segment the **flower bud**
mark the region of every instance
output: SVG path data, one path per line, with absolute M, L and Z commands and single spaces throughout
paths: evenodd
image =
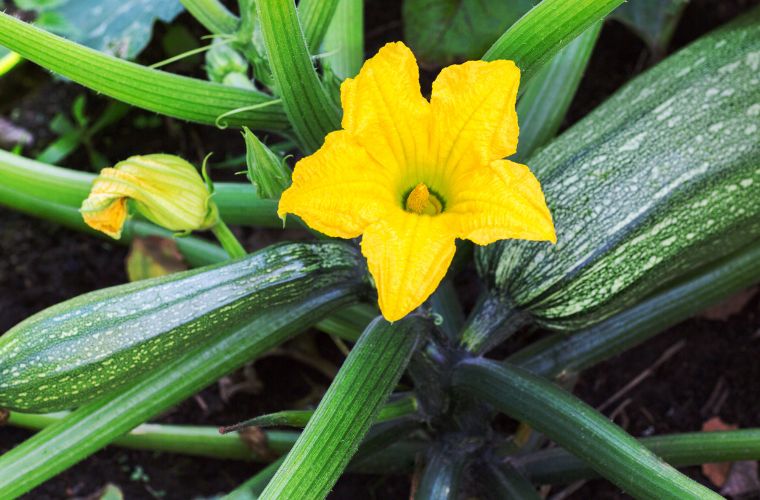
M 242 55 L 226 43 L 215 40 L 212 45 L 212 47 L 206 54 L 206 70 L 209 80 L 231 86 L 243 88 L 253 88 L 253 84 L 248 76 L 249 65 Z
M 286 165 L 284 160 L 264 145 L 249 129 L 244 127 L 244 135 L 247 151 L 246 157 L 249 179 L 253 184 L 260 198 L 269 199 L 279 199 L 282 193 L 291 183 L 291 171 Z
M 127 203 L 130 199 L 134 208 L 146 218 L 158 225 L 173 231 L 183 232 L 214 227 L 218 219 L 218 211 L 206 184 L 193 165 L 176 156 L 164 154 L 153 154 L 142 156 L 133 156 L 117 164 L 112 168 L 105 168 L 95 180 L 88 197 L 83 203 L 80 210 L 86 223 L 91 227 L 116 239 L 120 238 L 123 226 L 127 217 Z

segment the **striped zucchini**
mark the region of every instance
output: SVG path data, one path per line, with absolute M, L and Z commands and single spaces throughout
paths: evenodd
M 559 234 L 557 245 L 519 241 L 503 241 L 477 251 L 478 269 L 496 299 L 485 301 L 473 317 L 475 323 L 487 324 L 494 313 L 494 300 L 503 308 L 526 312 L 540 323 L 555 330 L 573 330 L 601 320 L 637 302 L 664 284 L 742 247 L 760 236 L 760 10 L 756 9 L 739 20 L 695 42 L 637 78 L 527 162 L 541 181 Z
M 25 320 L 0 337 L 0 407 L 29 412 L 46 412 L 72 408 L 102 394 L 114 391 L 142 373 L 179 356 L 207 338 L 241 328 L 257 314 L 273 307 L 294 303 L 341 288 L 355 289 L 358 294 L 366 283 L 361 256 L 349 246 L 334 242 L 283 244 L 272 246 L 237 261 L 110 288 L 83 295 L 47 309 Z

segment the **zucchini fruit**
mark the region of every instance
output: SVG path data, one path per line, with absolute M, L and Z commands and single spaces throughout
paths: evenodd
M 48 412 L 72 408 L 103 394 L 113 392 L 140 375 L 185 353 L 206 339 L 240 329 L 259 313 L 342 287 L 355 289 L 357 297 L 367 283 L 362 257 L 351 246 L 336 242 L 314 242 L 275 245 L 236 261 L 92 292 L 51 307 L 21 322 L 0 338 L 0 407 L 27 412 Z
M 505 317 L 527 314 L 543 326 L 560 331 L 573 330 L 598 322 L 644 299 L 659 288 L 693 270 L 729 254 L 760 238 L 760 8 L 699 40 L 628 83 L 601 106 L 527 161 L 541 182 L 557 228 L 557 245 L 509 240 L 477 250 L 477 266 L 494 299 L 484 300 L 469 324 L 493 324 L 494 300 L 498 301 Z M 464 344 L 472 343 L 472 332 L 465 333 Z

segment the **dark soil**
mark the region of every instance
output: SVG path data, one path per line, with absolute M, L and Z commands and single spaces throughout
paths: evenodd
M 740 427 L 760 427 L 760 403 L 755 386 L 760 375 L 760 298 L 756 295 L 736 314 L 720 321 L 694 317 L 640 346 L 581 375 L 575 392 L 592 406 L 599 406 L 650 366 L 675 343 L 686 342 L 680 350 L 604 411 L 635 436 L 701 430 L 702 423 L 714 415 Z M 0 333 L 42 308 L 83 293 L 126 281 L 123 263 L 127 249 L 102 240 L 79 234 L 0 208 Z M 176 499 L 206 497 L 230 490 L 257 471 L 259 465 L 125 450 L 109 447 L 34 490 L 26 499 L 82 498 L 94 494 L 108 482 L 118 485 L 129 499 L 155 498 Z M 256 414 L 315 403 L 330 379 L 318 370 L 288 358 L 273 356 L 257 361 L 249 392 L 239 392 L 224 401 L 216 384 L 157 419 L 161 422 L 214 425 L 233 423 Z M 236 134 L 151 116 L 134 110 L 126 118 L 97 137 L 97 148 L 113 162 L 133 154 L 160 151 L 180 154 L 198 163 L 208 151 L 216 151 L 218 160 L 242 154 L 244 146 Z M 645 44 L 616 22 L 606 24 L 565 126 L 582 117 L 628 80 L 653 62 Z M 73 98 L 86 91 L 74 85 L 52 81 L 45 72 L 28 64 L 0 82 L 0 93 L 15 97 L 0 103 L 0 114 L 32 131 L 37 141 L 25 154 L 39 152 L 52 138 L 46 125 L 57 112 L 68 113 Z M 756 4 L 758 0 L 692 0 L 673 38 L 671 50 L 684 45 Z M 408 498 L 410 481 L 408 477 L 347 476 L 340 481 L 330 498 Z M 403 38 L 399 1 L 367 1 L 367 51 L 372 54 L 385 42 Z M 605 481 L 596 480 L 583 484 L 569 499 L 616 499 L 629 498 Z M 32 434 L 6 426 L 0 429 L 0 453 L 7 451 Z M 257 249 L 281 237 L 277 231 L 245 231 L 247 247 Z M 316 345 L 322 359 L 334 366 L 340 364 L 341 354 L 321 335 Z M 108 101 L 87 92 L 88 110 L 96 116 Z M 87 157 L 82 150 L 63 162 L 70 167 L 86 169 Z M 142 57 L 148 63 L 162 58 L 157 42 Z M 186 14 L 179 20 L 201 35 L 201 31 Z M 693 478 L 706 482 L 698 467 L 686 469 Z M 235 382 L 244 381 L 242 373 L 232 375 Z

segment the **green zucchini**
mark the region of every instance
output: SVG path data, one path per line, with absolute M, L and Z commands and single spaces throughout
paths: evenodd
M 636 303 L 664 285 L 693 270 L 733 252 L 760 236 L 760 9 L 756 9 L 739 20 L 700 39 L 629 83 L 601 106 L 527 161 L 541 182 L 559 234 L 557 245 L 508 240 L 477 250 L 477 266 L 493 297 L 483 301 L 473 316 L 462 341 L 471 347 L 479 344 L 477 328 L 502 326 L 506 319 L 527 315 L 546 327 L 567 332 L 598 322 Z
M 27 412 L 48 412 L 72 408 L 103 394 L 115 391 L 136 377 L 189 351 L 202 341 L 242 327 L 259 313 L 303 298 L 305 289 L 315 294 L 347 287 L 355 288 L 358 294 L 367 285 L 361 257 L 350 245 L 334 242 L 277 244 L 236 261 L 92 292 L 51 307 L 25 320 L 0 337 L 0 407 Z

